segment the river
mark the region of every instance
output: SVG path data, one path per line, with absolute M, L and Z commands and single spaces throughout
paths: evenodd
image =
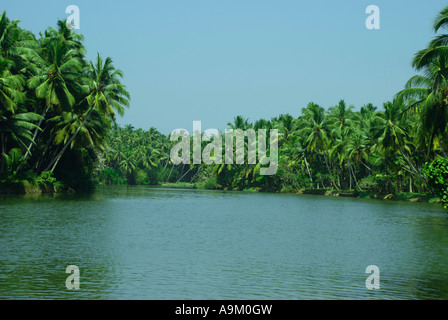
M 439 204 L 417 203 L 303 195 L 210 191 L 136 186 L 100 187 L 93 195 L 50 195 L 0 196 L 0 299 L 132 299 L 165 300 L 252 299 L 256 300 L 361 299 L 448 299 L 448 215 Z M 80 270 L 79 290 L 67 290 L 66 284 L 68 265 L 76 265 Z M 366 268 L 371 265 L 378 266 L 377 289 L 368 289 Z

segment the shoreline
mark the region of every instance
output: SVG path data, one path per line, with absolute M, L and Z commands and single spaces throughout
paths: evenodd
M 369 190 L 362 191 L 350 190 L 315 189 L 308 189 L 281 191 L 265 191 L 254 188 L 250 188 L 242 190 L 209 189 L 202 187 L 195 183 L 178 182 L 180 183 L 162 183 L 154 186 L 158 187 L 169 188 L 187 189 L 228 191 L 245 192 L 268 193 L 299 194 L 316 195 L 338 197 L 348 197 L 362 199 L 368 199 L 412 202 L 435 203 L 440 203 L 441 199 L 436 195 L 428 193 L 417 193 L 401 192 L 393 194 L 382 194 Z M 19 188 L 9 188 L 5 186 L 0 186 L 0 195 L 31 195 L 60 194 L 72 194 L 79 193 L 72 189 L 60 191 L 50 187 L 43 188 L 36 186 L 26 185 Z M 105 186 L 100 184 L 96 186 Z M 93 193 L 97 188 L 91 191 Z
M 389 200 L 396 201 L 418 202 L 429 203 L 440 203 L 441 199 L 437 195 L 428 193 L 419 193 L 401 192 L 393 194 L 381 194 L 377 192 L 367 190 L 363 191 L 349 190 L 316 189 L 305 189 L 294 191 L 280 191 L 276 192 L 259 190 L 252 188 L 241 190 L 208 189 L 201 187 L 194 183 L 163 183 L 157 186 L 173 188 L 182 188 L 202 190 L 212 190 L 231 191 L 242 192 L 273 193 L 296 194 L 319 195 L 323 196 L 344 197 L 349 197 L 361 199 Z

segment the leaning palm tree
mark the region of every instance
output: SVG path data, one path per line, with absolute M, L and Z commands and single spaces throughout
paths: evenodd
M 42 45 L 42 49 L 38 57 L 33 59 L 34 63 L 38 69 L 36 74 L 31 77 L 28 81 L 29 88 L 34 89 L 37 100 L 42 98 L 45 102 L 44 107 L 40 110 L 42 118 L 38 124 L 40 129 L 44 120 L 48 112 L 52 110 L 60 113 L 64 111 L 70 112 L 76 101 L 76 96 L 81 94 L 86 88 L 82 83 L 82 64 L 80 60 L 77 56 L 76 50 L 68 48 L 60 41 L 45 38 L 40 40 Z M 33 139 L 24 157 L 25 159 L 29 156 L 32 145 L 36 141 L 38 134 L 37 128 L 34 133 Z
M 85 98 L 89 108 L 83 121 L 78 127 L 71 137 L 66 141 L 64 146 L 61 150 L 50 162 L 46 170 L 54 171 L 56 165 L 67 149 L 86 124 L 94 110 L 100 114 L 107 120 L 117 111 L 119 115 L 124 115 L 124 108 L 129 106 L 130 95 L 126 90 L 125 86 L 120 83 L 120 78 L 124 74 L 119 70 L 114 68 L 111 57 L 103 61 L 99 53 L 95 64 L 91 63 L 87 73 L 87 77 L 89 84 L 90 92 Z

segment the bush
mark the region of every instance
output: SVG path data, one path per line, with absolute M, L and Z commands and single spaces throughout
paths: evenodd
M 150 183 L 150 179 L 146 171 L 138 168 L 135 173 L 135 181 L 137 185 L 149 185 Z
M 383 194 L 389 194 L 393 193 L 394 194 L 397 192 L 396 177 L 394 174 L 377 174 L 373 176 L 372 183 L 375 187 L 377 191 Z
M 359 186 L 361 189 L 370 190 L 376 190 L 378 187 L 378 180 L 381 180 L 372 175 L 369 176 L 364 178 L 359 181 Z
M 108 168 L 99 173 L 99 177 L 98 178 L 100 183 L 103 183 L 107 185 L 122 185 L 127 183 L 127 179 L 126 179 L 122 177 L 119 171 L 115 170 L 112 168 Z
M 36 182 L 40 189 L 44 192 L 59 192 L 63 191 L 64 187 L 64 185 L 54 177 L 53 178 L 53 173 L 50 171 L 47 172 L 45 171 L 38 176 Z
M 199 185 L 200 187 L 201 188 L 214 190 L 219 189 L 221 189 L 221 187 L 218 183 L 216 178 L 214 177 L 210 177 L 212 178 L 207 179 L 204 183 Z
M 428 185 L 441 197 L 441 201 L 444 209 L 448 211 L 448 159 L 444 158 L 445 159 L 436 159 L 430 163 L 426 163 L 423 172 L 428 181 Z

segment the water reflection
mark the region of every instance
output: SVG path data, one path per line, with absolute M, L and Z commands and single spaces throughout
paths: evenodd
M 446 299 L 448 295 L 448 217 L 438 205 L 339 198 L 274 194 L 260 194 L 143 187 L 106 187 L 91 195 L 0 196 L 0 299 Z M 371 292 L 365 288 L 365 267 L 372 264 L 379 265 L 381 272 L 381 290 Z M 68 265 L 77 265 L 81 271 L 81 291 L 70 291 L 65 288 L 65 270 Z

